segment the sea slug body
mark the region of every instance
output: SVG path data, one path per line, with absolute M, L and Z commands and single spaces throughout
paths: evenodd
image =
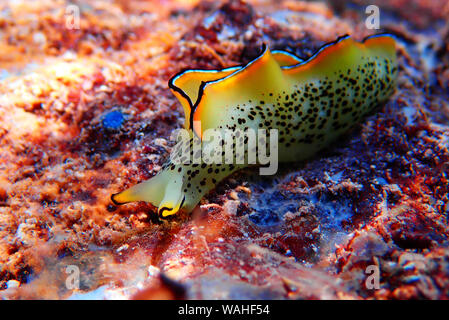
M 185 146 L 192 145 L 196 139 L 203 139 L 203 135 L 207 129 L 232 130 L 278 130 L 278 158 L 280 162 L 298 161 L 311 157 L 337 139 L 388 99 L 395 89 L 397 70 L 395 41 L 390 35 L 376 35 L 366 38 L 361 42 L 354 40 L 349 36 L 340 37 L 335 41 L 322 47 L 306 61 L 284 51 L 270 51 L 266 46 L 258 57 L 246 65 L 219 70 L 188 70 L 175 75 L 169 82 L 169 86 L 184 108 L 185 116 L 185 128 L 189 130 L 190 138 Z M 169 160 L 156 176 L 110 197 L 114 203 L 119 204 L 135 201 L 146 201 L 158 207 L 159 216 L 164 217 L 182 211 L 191 212 L 206 193 L 213 189 L 219 181 L 249 164 L 194 163 L 176 163 Z M 196 157 L 194 150 L 190 149 L 191 160 Z M 176 147 L 173 152 L 181 152 Z

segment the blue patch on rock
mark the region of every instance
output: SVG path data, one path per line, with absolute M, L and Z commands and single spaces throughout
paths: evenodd
M 103 116 L 102 123 L 103 127 L 107 130 L 120 130 L 125 120 L 125 117 L 123 113 L 119 110 L 114 110 L 107 113 Z

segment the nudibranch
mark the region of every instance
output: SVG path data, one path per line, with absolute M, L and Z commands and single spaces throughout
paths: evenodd
M 310 157 L 329 145 L 372 112 L 376 107 L 386 101 L 394 91 L 397 75 L 396 48 L 395 41 L 390 35 L 374 35 L 359 42 L 346 35 L 322 47 L 308 59 L 302 59 L 284 51 L 270 51 L 265 45 L 260 55 L 248 64 L 219 70 L 189 70 L 181 72 L 170 79 L 169 86 L 182 105 L 185 113 L 185 127 L 190 134 L 188 143 L 192 144 L 195 139 L 201 140 L 205 131 L 209 129 L 251 130 L 266 129 L 276 129 L 278 133 L 278 158 L 280 162 L 300 161 Z M 157 175 L 111 197 L 114 203 L 121 204 L 133 201 L 146 201 L 157 207 L 160 216 L 165 217 L 181 211 L 191 212 L 205 194 L 215 187 L 219 181 L 249 164 L 194 163 L 178 163 L 168 160 Z M 191 160 L 198 156 L 191 148 Z M 180 152 L 178 148 L 172 152 Z

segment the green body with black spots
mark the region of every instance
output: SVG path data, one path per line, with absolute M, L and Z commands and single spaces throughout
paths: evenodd
M 203 145 L 207 145 L 205 137 L 209 129 L 240 131 L 264 129 L 269 130 L 276 129 L 278 133 L 278 158 L 281 163 L 307 159 L 335 141 L 356 124 L 361 121 L 389 98 L 394 91 L 397 74 L 395 41 L 388 35 L 370 37 L 359 43 L 346 36 L 324 47 L 306 61 L 284 52 L 279 51 L 272 53 L 266 47 L 260 56 L 245 66 L 216 71 L 192 70 L 176 75 L 170 82 L 170 86 L 184 107 L 190 139 L 185 141 L 184 147 L 191 147 L 190 159 L 194 162 L 198 156 L 193 149 L 194 136 L 203 140 Z M 147 201 L 158 207 L 160 216 L 168 216 L 181 210 L 190 212 L 207 192 L 214 188 L 219 181 L 249 164 L 240 164 L 176 163 L 171 160 L 164 165 L 162 171 L 151 179 L 113 196 L 113 202 L 120 203 L 142 200 Z M 241 135 L 235 142 L 245 144 L 245 158 L 253 148 L 246 146 L 247 139 Z M 174 155 L 180 152 L 181 147 L 174 150 Z

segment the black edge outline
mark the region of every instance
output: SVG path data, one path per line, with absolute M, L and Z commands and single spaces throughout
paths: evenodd
M 236 66 L 236 67 L 240 67 L 239 69 L 227 76 L 220 79 L 208 81 L 203 81 L 200 86 L 197 100 L 193 106 L 191 110 L 189 123 L 192 130 L 195 133 L 193 129 L 193 116 L 203 96 L 206 85 L 216 82 L 222 81 L 239 73 L 243 71 L 258 60 L 265 54 L 268 49 L 268 47 L 265 42 L 264 44 L 263 42 L 261 53 L 255 58 L 246 64 L 244 64 Z
M 344 34 L 346 35 L 340 36 L 335 40 L 330 42 L 328 42 L 319 47 L 311 56 L 306 59 L 303 59 L 303 61 L 295 65 L 289 66 L 284 67 L 285 70 L 289 70 L 306 64 L 310 62 L 314 59 L 323 51 L 327 48 L 337 44 L 344 40 L 351 38 L 352 37 L 348 34 Z
M 188 101 L 191 111 L 194 104 L 191 100 L 189 96 L 180 88 L 174 84 L 177 78 L 183 75 L 188 72 L 216 72 L 216 73 L 225 71 L 230 69 L 239 68 L 235 70 L 235 72 L 242 68 L 244 68 L 251 62 L 259 57 L 258 55 L 256 58 L 246 64 L 241 64 L 233 66 L 220 69 L 193 69 L 185 68 L 178 72 L 169 79 L 168 84 L 169 88 L 177 92 L 184 98 Z M 306 60 L 289 51 L 276 49 L 272 51 L 272 53 L 281 52 L 291 56 L 302 61 Z M 215 79 L 210 81 L 216 81 Z
M 206 72 L 204 71 L 216 72 L 216 73 L 225 71 L 230 69 L 237 68 L 236 70 L 229 75 L 218 80 L 221 80 L 235 74 L 235 73 L 240 71 L 245 68 L 259 58 L 265 53 L 267 45 L 264 42 L 262 45 L 262 53 L 257 56 L 256 58 L 245 64 L 241 64 L 233 66 L 220 69 L 190 69 L 186 68 L 182 70 L 174 75 L 169 79 L 168 84 L 169 88 L 177 92 L 184 98 L 188 101 L 190 108 L 190 117 L 194 112 L 196 107 L 203 94 L 203 84 L 215 81 L 217 80 L 213 80 L 205 82 L 203 81 L 200 86 L 197 100 L 194 104 L 190 98 L 181 88 L 177 87 L 174 83 L 175 80 L 182 75 L 187 72 Z M 192 129 L 192 116 L 189 120 L 190 129 Z
M 114 197 L 121 193 L 122 192 L 120 192 L 112 194 L 110 198 L 112 202 L 116 205 L 122 205 L 127 203 L 129 202 L 119 202 L 114 199 Z
M 260 54 L 254 59 L 246 64 L 238 65 L 217 70 L 213 69 L 189 69 L 187 68 L 177 73 L 169 79 L 168 84 L 169 88 L 181 94 L 188 102 L 191 110 L 189 122 L 190 128 L 193 132 L 193 115 L 203 95 L 205 86 L 210 83 L 221 81 L 242 71 L 265 54 L 268 47 L 264 42 L 262 48 L 262 53 Z M 191 100 L 183 90 L 173 84 L 176 78 L 187 72 L 202 71 L 221 72 L 227 69 L 235 68 L 240 67 L 236 71 L 221 79 L 203 82 L 201 84 L 199 88 L 198 98 L 193 106 Z M 283 69 L 288 69 L 303 65 L 311 61 L 323 50 L 328 47 L 336 44 L 343 40 L 352 37 L 348 34 L 339 37 L 335 40 L 324 44 L 319 48 L 309 57 L 305 59 L 290 52 L 285 50 L 273 50 L 280 52 L 285 52 L 303 61 L 295 65 L 280 67 Z M 381 33 L 370 35 L 365 37 L 359 42 L 363 44 L 369 39 L 378 37 L 387 36 L 395 39 L 402 38 L 397 35 L 390 32 Z M 116 205 L 121 205 L 129 202 L 120 203 L 113 198 L 120 193 L 111 194 L 111 201 Z M 185 200 L 185 195 L 180 207 L 181 208 Z M 160 210 L 168 209 L 166 206 Z
M 361 43 L 366 43 L 364 42 L 372 38 L 382 37 L 387 36 L 393 38 L 395 40 L 401 39 L 398 36 L 390 32 L 382 32 L 380 33 L 369 35 L 363 38 L 360 42 Z
M 283 53 L 287 55 L 291 56 L 297 59 L 301 62 L 305 60 L 304 58 L 300 57 L 293 53 L 287 50 L 281 50 L 277 49 L 275 50 L 271 50 L 272 55 L 273 54 L 278 53 Z M 285 66 L 281 67 L 282 68 Z
M 165 210 L 169 210 L 172 208 L 166 207 L 162 207 L 162 208 L 158 210 L 158 214 L 160 218 L 164 218 L 162 214 Z
M 222 81 L 237 74 L 238 73 L 243 71 L 252 64 L 264 55 L 268 48 L 267 44 L 263 42 L 261 53 L 255 58 L 246 64 L 243 64 L 217 70 L 197 69 L 190 69 L 184 70 L 174 75 L 169 81 L 169 87 L 182 95 L 189 102 L 190 108 L 190 114 L 189 125 L 191 130 L 193 131 L 193 116 L 203 96 L 205 87 L 209 84 Z M 231 69 L 232 68 L 238 68 L 236 71 L 227 76 L 220 79 L 208 81 L 204 81 L 200 84 L 197 101 L 193 104 L 191 100 L 183 90 L 173 84 L 176 78 L 187 72 L 200 71 L 212 71 L 221 72 L 227 69 Z M 280 69 L 289 70 L 304 65 L 310 62 L 318 56 L 323 51 L 328 47 L 335 45 L 344 40 L 351 38 L 351 35 L 347 34 L 340 36 L 335 40 L 321 45 L 309 58 L 303 58 L 295 54 L 285 50 L 274 50 L 274 52 L 284 52 L 297 58 L 303 61 L 291 66 L 284 66 Z M 397 38 L 394 34 L 387 32 L 370 35 L 365 37 L 358 43 L 365 43 L 368 39 L 386 36 L 396 39 Z
M 162 207 L 162 208 L 158 210 L 158 214 L 160 219 L 164 219 L 166 217 L 163 217 L 162 213 L 166 210 L 170 210 L 174 208 L 164 207 Z M 185 201 L 185 196 L 184 194 L 183 200 L 182 200 L 180 205 L 179 208 L 181 209 Z
M 181 89 L 173 84 L 173 83 L 175 80 L 177 78 L 187 71 L 191 70 L 193 69 L 184 68 L 184 69 L 177 73 L 169 79 L 168 84 L 169 88 L 177 92 L 187 100 L 190 106 L 192 105 L 192 103 L 190 97 Z
M 381 29 L 386 31 L 380 33 L 368 36 L 363 39 L 364 40 L 365 40 L 372 37 L 385 35 L 383 36 L 389 36 L 399 42 L 404 42 L 408 44 L 416 44 L 416 41 L 411 38 L 406 36 L 407 35 L 402 34 L 398 31 L 396 31 L 390 28 L 383 28 Z
M 185 68 L 171 77 L 168 82 L 168 84 L 169 88 L 177 92 L 184 98 L 187 100 L 190 108 L 191 112 L 194 104 L 191 100 L 189 96 L 185 93 L 186 92 L 174 84 L 177 78 L 183 75 L 188 72 L 206 72 L 217 73 L 225 71 L 230 69 L 243 67 L 245 65 L 241 64 L 243 65 L 238 65 L 221 69 L 191 69 Z M 234 71 L 238 71 L 238 68 L 237 70 Z M 200 98 L 200 96 L 197 97 Z
M 180 205 L 179 208 L 180 209 L 181 209 L 185 201 L 185 196 L 184 194 L 183 200 L 182 200 Z
M 323 51 L 328 47 L 335 45 L 339 43 L 344 40 L 351 38 L 351 35 L 347 34 L 340 36 L 335 40 L 324 44 L 318 49 L 312 55 L 306 59 L 303 59 L 303 61 L 295 65 L 282 67 L 282 69 L 287 70 L 289 70 L 306 64 L 310 62 L 314 59 Z M 375 34 L 364 37 L 361 41 L 355 40 L 354 41 L 364 44 L 367 40 L 374 38 L 388 36 L 394 39 L 396 39 L 395 35 L 394 35 L 390 33 L 377 33 L 379 34 Z
M 200 86 L 197 100 L 191 109 L 189 125 L 192 131 L 196 134 L 193 127 L 193 116 L 203 96 L 206 85 L 216 82 L 222 81 L 230 77 L 235 75 L 235 74 L 244 70 L 250 65 L 252 64 L 264 55 L 268 48 L 267 44 L 263 42 L 262 50 L 261 54 L 260 54 L 254 59 L 245 65 L 241 65 L 241 68 L 237 70 L 229 75 L 221 79 L 210 81 L 202 82 Z M 335 44 L 341 41 L 350 37 L 348 34 L 339 37 L 335 40 L 331 42 L 325 44 L 320 47 L 310 58 L 304 59 L 289 52 L 284 51 L 298 58 L 302 61 L 297 64 L 290 66 L 280 67 L 283 69 L 288 69 L 292 67 L 298 66 L 310 61 L 314 58 L 323 50 L 327 47 Z M 277 51 L 282 51 L 281 49 Z

